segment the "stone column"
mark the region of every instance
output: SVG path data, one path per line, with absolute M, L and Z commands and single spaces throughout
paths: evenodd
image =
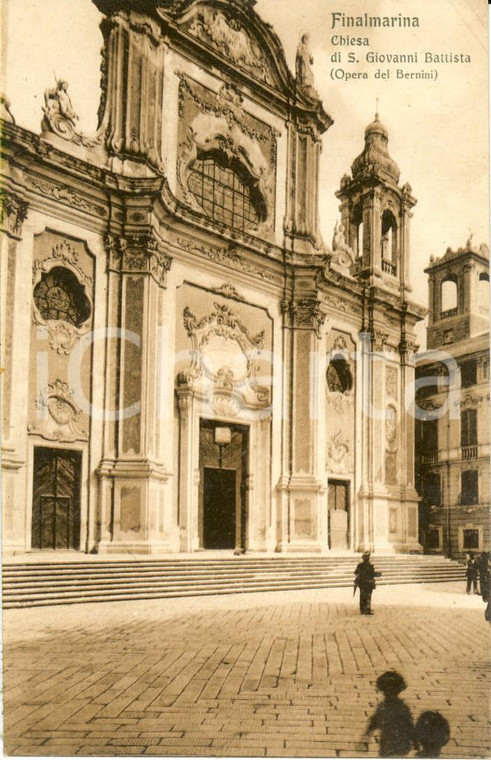
M 179 533 L 179 549 L 184 552 L 192 552 L 199 548 L 199 544 L 197 508 L 199 497 L 199 417 L 195 412 L 195 403 L 193 394 L 186 381 L 183 377 L 177 390 L 179 409 L 179 448 L 178 455 L 180 464 L 179 475 L 178 517 Z
M 381 267 L 381 215 L 380 211 L 381 191 L 379 187 L 372 189 L 364 194 L 363 201 L 363 267 L 371 269 L 373 275 L 377 276 L 381 276 L 382 272 Z

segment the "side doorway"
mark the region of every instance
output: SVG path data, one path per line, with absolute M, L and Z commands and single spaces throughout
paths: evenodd
M 64 550 L 80 549 L 80 500 L 82 452 L 44 447 L 34 447 L 33 482 L 32 527 L 31 547 L 35 549 Z
M 328 523 L 329 549 L 348 549 L 349 542 L 348 538 L 349 534 L 349 521 L 350 487 L 349 481 L 333 480 L 328 480 Z

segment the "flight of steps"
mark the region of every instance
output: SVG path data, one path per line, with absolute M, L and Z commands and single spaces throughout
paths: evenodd
M 353 572 L 360 557 L 354 556 L 250 557 L 246 556 L 214 559 L 158 559 L 61 562 L 47 562 L 8 564 L 3 566 L 3 607 L 8 608 L 80 603 L 179 597 L 250 592 L 344 587 L 353 585 Z M 388 557 L 376 556 L 372 558 L 376 570 L 383 573 L 377 584 L 428 583 L 465 580 L 465 567 L 440 556 L 397 555 Z

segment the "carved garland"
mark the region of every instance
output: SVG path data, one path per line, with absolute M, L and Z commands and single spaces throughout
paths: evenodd
M 266 281 L 280 283 L 281 279 L 267 271 L 248 263 L 244 258 L 239 255 L 235 249 L 222 247 L 217 248 L 195 243 L 185 238 L 176 238 L 175 242 L 181 249 L 190 253 L 204 256 L 213 262 L 222 264 Z

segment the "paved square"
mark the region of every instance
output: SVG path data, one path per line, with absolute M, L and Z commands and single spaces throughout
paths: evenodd
M 442 712 L 451 724 L 451 739 L 442 754 L 448 757 L 489 757 L 489 633 L 481 597 L 466 597 L 460 584 L 379 587 L 374 594 L 375 616 L 360 617 L 350 589 L 341 589 L 81 605 L 11 610 L 4 613 L 5 753 L 19 755 L 164 755 L 335 757 L 378 756 L 377 737 L 363 738 L 365 726 L 379 699 L 374 686 L 375 679 L 388 668 L 402 672 L 409 686 L 402 696 L 415 717 L 428 708 Z

